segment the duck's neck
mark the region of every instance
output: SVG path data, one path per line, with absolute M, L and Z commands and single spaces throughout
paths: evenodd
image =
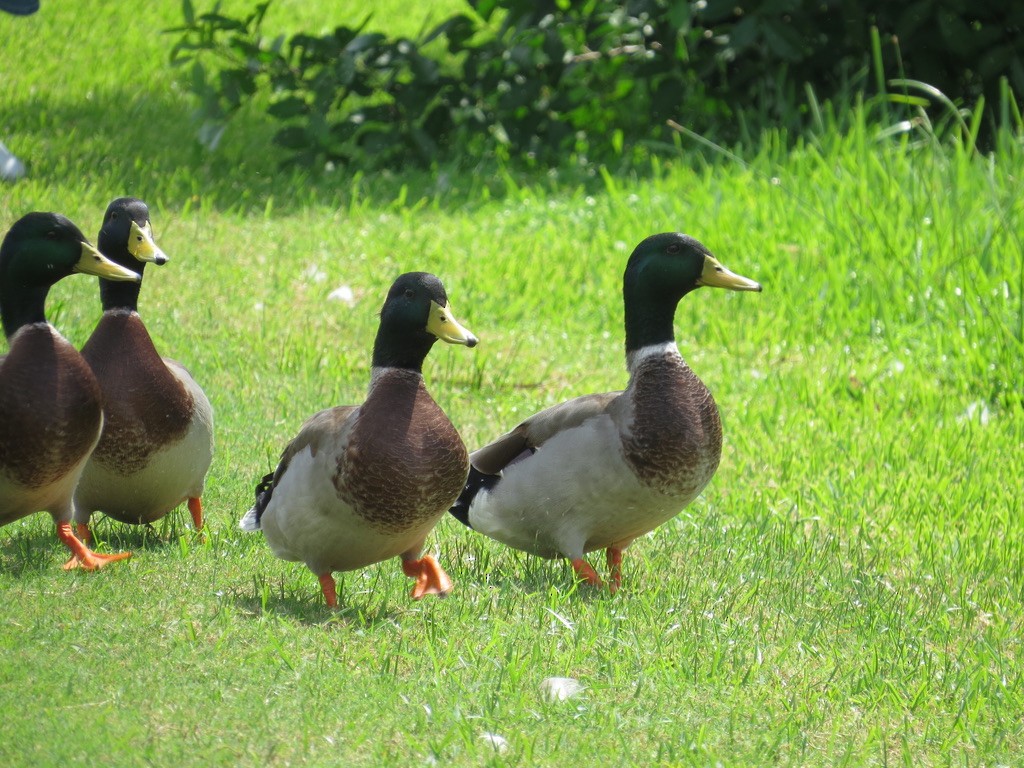
M 628 350 L 626 358 L 627 366 L 631 379 L 643 368 L 645 363 L 650 360 L 659 360 L 682 361 L 681 356 L 674 341 L 660 343 L 648 345 L 635 350 Z
M 36 323 L 45 323 L 45 302 L 50 286 L 17 286 L 17 290 L 5 291 L 0 298 L 0 315 L 5 335 L 9 340 L 21 326 Z
M 423 381 L 422 372 L 402 367 L 378 366 L 374 365 L 371 370 L 370 384 L 368 390 L 368 396 L 372 394 L 383 381 L 391 385 L 401 381 L 414 388 L 421 386 Z
M 97 242 L 98 249 L 122 266 L 137 273 L 141 279 L 137 282 L 129 281 L 112 281 L 101 278 L 99 280 L 101 301 L 103 310 L 123 309 L 136 311 L 146 263 L 135 259 L 127 249 L 123 240 L 119 243 L 102 229 Z
M 423 362 L 437 338 L 425 331 L 420 334 L 392 333 L 382 325 L 378 330 L 373 351 L 372 368 L 394 368 L 405 369 L 421 375 Z
M 627 286 L 624 290 L 625 331 L 627 355 L 638 350 L 654 345 L 674 342 L 674 329 L 673 324 L 676 307 L 679 301 L 685 293 L 673 297 L 661 296 L 652 296 L 649 291 L 642 293 Z
M 138 298 L 141 290 L 141 282 L 125 281 L 112 281 L 100 278 L 99 282 L 102 307 L 104 311 L 122 309 L 126 310 L 137 311 Z M 133 267 L 141 276 L 143 271 L 141 266 Z

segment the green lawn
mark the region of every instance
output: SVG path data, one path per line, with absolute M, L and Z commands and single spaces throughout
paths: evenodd
M 1024 684 L 1021 641 L 1024 618 L 1024 313 L 1024 151 L 1009 144 L 997 156 L 971 159 L 947 143 L 875 141 L 868 108 L 788 152 L 770 140 L 739 165 L 692 141 L 645 177 L 544 178 L 420 173 L 360 177 L 280 171 L 267 141 L 274 130 L 255 109 L 240 116 L 213 157 L 194 148 L 188 98 L 165 63 L 177 2 L 132 11 L 119 3 L 44 3 L 28 20 L 0 15 L 0 138 L 31 166 L 28 179 L 0 187 L 2 229 L 31 209 L 60 210 L 94 236 L 109 199 L 131 193 L 150 202 L 156 236 L 172 263 L 147 269 L 140 309 L 161 349 L 189 366 L 217 409 L 217 452 L 205 495 L 210 535 L 200 541 L 179 509 L 151 532 L 97 519 L 107 548 L 132 548 L 136 557 L 96 573 L 67 573 L 48 514 L 0 528 L 0 766 L 111 765 L 750 765 L 1011 765 L 1024 753 Z M 426 363 L 427 384 L 472 448 L 565 397 L 624 386 L 620 280 L 631 247 L 652 232 L 679 229 L 700 238 L 727 266 L 764 284 L 760 295 L 703 290 L 684 299 L 675 318 L 680 350 L 720 403 L 725 434 L 723 465 L 699 501 L 626 553 L 623 591 L 613 597 L 576 588 L 568 563 L 527 558 L 443 519 L 430 545 L 457 585 L 451 598 L 412 603 L 397 560 L 339 577 L 340 613 L 325 609 L 315 578 L 303 567 L 275 560 L 260 537 L 236 530 L 254 486 L 307 415 L 329 405 L 358 402 L 364 396 L 377 311 L 394 276 L 409 269 L 431 270 L 443 278 L 458 316 L 482 341 L 474 350 L 438 345 Z M 74 343 L 84 342 L 100 314 L 94 281 L 73 276 L 50 293 L 49 317 Z M 278 1 L 267 29 L 325 28 L 360 16 L 331 16 L 334 4 Z M 540 683 L 551 675 L 576 678 L 585 690 L 567 701 L 546 701 Z M 421 23 L 391 1 L 374 19 L 411 34 Z M 342 284 L 353 289 L 354 305 L 326 300 Z

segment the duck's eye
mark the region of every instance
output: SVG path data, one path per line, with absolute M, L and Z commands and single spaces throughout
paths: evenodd
M 667 246 L 667 252 L 674 254 L 680 252 L 680 246 L 674 243 Z
M 110 214 L 110 220 L 113 221 L 117 220 L 118 216 L 117 211 L 112 211 Z
M 407 299 L 412 299 L 415 295 L 415 291 L 407 288 L 404 293 L 404 294 Z

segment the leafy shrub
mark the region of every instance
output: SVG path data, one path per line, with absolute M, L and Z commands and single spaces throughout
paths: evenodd
M 190 68 L 189 88 L 201 99 L 201 141 L 215 147 L 229 118 L 262 87 L 272 94 L 268 113 L 284 123 L 274 141 L 303 164 L 328 161 L 365 167 L 497 154 L 542 164 L 633 158 L 666 145 L 667 119 L 735 140 L 737 115 L 743 113 L 760 127 L 773 124 L 799 130 L 804 84 L 826 97 L 864 86 L 872 24 L 901 43 L 887 50 L 877 76 L 906 74 L 927 81 L 956 96 L 972 99 L 999 87 L 998 76 L 1009 75 L 1018 92 L 1024 92 L 1024 57 L 1014 43 L 1024 21 L 1024 10 L 988 0 L 920 0 L 906 4 L 842 0 L 701 0 L 692 3 L 658 0 L 466 0 L 473 12 L 454 15 L 416 41 L 366 31 L 367 21 L 355 28 L 340 26 L 328 34 L 265 38 L 261 28 L 269 2 L 260 3 L 246 18 L 234 19 L 215 11 L 196 15 L 191 0 L 183 0 L 184 25 L 170 31 L 180 35 L 170 59 Z
M 1024 95 L 1024 4 L 992 0 L 914 0 L 907 2 L 844 0 L 706 0 L 695 13 L 695 24 L 729 38 L 723 54 L 729 61 L 727 82 L 721 92 L 735 102 L 771 90 L 771 79 L 780 75 L 799 89 L 806 82 L 822 95 L 833 96 L 859 71 L 868 68 L 869 31 L 874 28 L 891 44 L 883 48 L 878 79 L 908 76 L 936 87 L 950 97 L 973 105 L 982 95 L 990 104 L 998 101 L 1001 77 L 1007 77 L 1016 93 Z
M 705 103 L 699 74 L 686 64 L 687 8 L 666 0 L 638 0 L 619 6 L 600 0 L 570 4 L 566 10 L 554 2 L 471 0 L 476 18 L 461 13 L 443 22 L 417 42 L 364 32 L 366 23 L 355 29 L 342 26 L 320 37 L 303 34 L 268 41 L 261 29 L 268 2 L 257 5 L 253 13 L 239 21 L 214 11 L 196 16 L 189 0 L 183 0 L 185 25 L 169 31 L 182 34 L 171 53 L 172 62 L 190 65 L 189 87 L 201 99 L 201 141 L 215 147 L 227 119 L 264 83 L 274 96 L 268 113 L 287 123 L 274 138 L 300 162 L 323 160 L 364 165 L 397 164 L 414 157 L 425 164 L 456 147 L 462 152 L 498 152 L 554 164 L 571 155 L 584 155 L 596 145 L 599 156 L 623 152 L 626 142 L 658 136 L 650 129 L 669 117 L 680 118 L 680 106 Z M 425 55 L 422 49 L 442 46 L 441 60 Z M 494 35 L 481 35 L 481 25 L 498 27 Z

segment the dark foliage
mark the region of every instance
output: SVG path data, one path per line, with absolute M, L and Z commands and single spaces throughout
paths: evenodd
M 270 40 L 261 31 L 268 3 L 260 3 L 246 18 L 234 19 L 215 11 L 196 15 L 190 0 L 183 0 L 184 25 L 169 31 L 180 36 L 171 53 L 172 62 L 191 65 L 190 89 L 201 99 L 201 141 L 215 146 L 226 120 L 262 87 L 272 94 L 269 113 L 283 123 L 274 140 L 298 163 L 332 162 L 366 167 L 494 155 L 541 164 L 634 158 L 668 145 L 667 118 L 729 141 L 737 138 L 738 115 L 755 128 L 778 126 L 799 132 L 806 84 L 821 98 L 835 98 L 868 88 L 870 30 L 876 26 L 886 41 L 877 82 L 900 75 L 927 82 L 971 105 L 984 93 L 993 104 L 1004 76 L 1017 93 L 1024 93 L 1024 6 L 990 0 L 921 0 L 905 3 L 845 0 L 710 0 L 688 3 L 671 0 L 466 0 L 473 13 L 454 15 L 416 41 L 366 31 L 369 19 L 355 29 L 343 26 L 324 36 L 302 34 Z

